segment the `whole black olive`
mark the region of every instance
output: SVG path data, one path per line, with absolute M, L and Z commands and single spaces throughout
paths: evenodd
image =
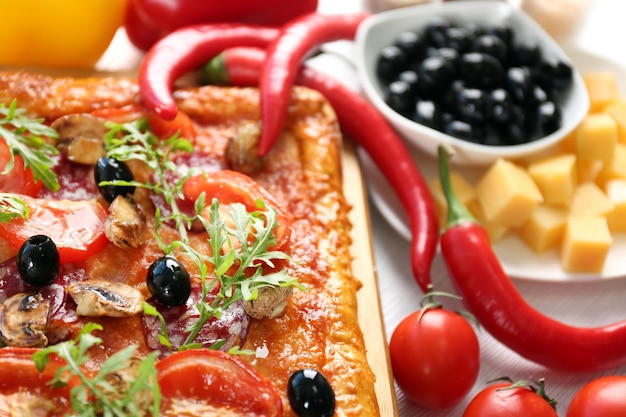
M 406 55 L 408 60 L 414 60 L 420 57 L 424 52 L 425 48 L 425 44 L 422 38 L 416 32 L 412 31 L 403 31 L 398 34 L 395 39 L 394 45 L 398 47 L 403 50 Z
M 514 38 L 513 28 L 509 22 L 502 22 L 487 29 L 487 33 L 493 34 L 501 39 L 509 49 L 512 46 L 515 39 Z
M 401 80 L 397 80 L 390 83 L 387 88 L 385 94 L 385 102 L 394 110 L 399 113 L 404 114 L 409 110 L 413 102 L 414 93 L 413 92 L 416 87 L 405 81 Z
M 389 81 L 395 78 L 399 72 L 401 72 L 408 63 L 408 58 L 406 54 L 402 49 L 395 45 L 388 45 L 381 49 L 377 61 L 376 73 L 379 78 L 384 81 Z
M 419 85 L 420 90 L 431 94 L 435 94 L 444 92 L 448 83 L 454 78 L 455 71 L 454 66 L 450 60 L 440 56 L 432 56 L 423 60 L 418 69 L 418 74 L 420 78 Z
M 504 123 L 508 121 L 511 115 L 511 110 L 512 102 L 509 94 L 504 88 L 499 88 L 492 90 L 489 94 L 489 100 L 487 101 L 486 118 L 487 119 L 496 123 Z
M 443 125 L 443 132 L 451 136 L 461 139 L 476 143 L 481 143 L 483 135 L 483 132 L 478 125 L 474 125 L 464 121 L 458 120 L 453 120 Z
M 466 88 L 459 91 L 456 97 L 455 107 L 456 113 L 461 119 L 472 123 L 479 122 L 483 122 L 485 119 L 487 108 L 488 97 L 483 90 L 472 88 Z
M 415 110 L 413 116 L 413 120 L 421 124 L 437 130 L 441 130 L 441 123 L 442 113 L 437 103 L 433 101 L 429 100 L 417 100 L 415 106 Z
M 460 63 L 460 72 L 469 85 L 478 88 L 490 88 L 501 83 L 503 78 L 504 70 L 502 65 L 498 59 L 491 55 L 485 53 L 475 52 L 461 54 Z
M 571 65 L 557 59 L 550 58 L 548 59 L 544 59 L 541 64 L 537 66 L 538 70 L 545 74 L 546 85 L 541 85 L 545 88 L 552 88 L 558 91 L 562 91 L 570 87 L 573 81 L 573 69 Z
M 155 299 L 160 303 L 167 306 L 176 306 L 183 305 L 187 300 L 191 293 L 191 287 L 190 276 L 182 264 L 177 259 L 172 256 L 163 256 L 154 261 L 149 267 L 147 275 L 147 286 L 149 291 Z
M 96 184 L 97 185 L 104 181 L 133 181 L 134 177 L 128 166 L 122 161 L 118 161 L 117 159 L 105 157 L 100 157 L 97 162 L 94 171 L 94 176 Z M 134 193 L 135 189 L 135 186 L 119 185 L 105 185 L 99 186 L 99 190 L 102 196 L 110 203 L 119 195 L 125 196 Z
M 424 30 L 426 40 L 430 44 L 436 47 L 442 47 L 446 46 L 446 30 L 452 26 L 451 22 L 447 19 L 442 17 L 432 17 L 427 24 Z
M 419 76 L 416 71 L 412 70 L 405 70 L 398 74 L 397 80 L 402 81 L 406 83 L 410 86 L 411 92 L 414 95 L 419 92 L 418 86 L 419 88 Z
M 545 135 L 550 134 L 557 130 L 561 125 L 562 118 L 562 114 L 559 106 L 551 101 L 547 101 L 538 105 L 537 114 L 537 121 L 539 129 L 541 134 Z
M 476 38 L 474 42 L 473 49 L 476 52 L 480 52 L 488 54 L 493 56 L 499 60 L 504 65 L 507 61 L 508 50 L 507 46 L 501 38 L 492 34 L 485 34 Z
M 515 46 L 514 46 L 511 52 L 511 59 L 514 65 L 519 66 L 534 67 L 540 64 L 542 58 L 541 49 L 537 42 L 526 40 Z
M 17 269 L 23 281 L 30 285 L 39 287 L 52 284 L 60 271 L 60 256 L 56 245 L 51 238 L 45 235 L 35 235 L 30 237 L 23 243 L 18 252 L 17 257 Z
M 289 378 L 287 388 L 287 392 L 290 405 L 294 412 L 300 417 L 330 417 L 334 415 L 335 409 L 335 397 L 331 386 L 324 376 L 318 371 L 311 369 L 305 369 L 294 372 Z
M 446 46 L 456 50 L 460 53 L 464 53 L 468 51 L 471 47 L 473 42 L 469 31 L 462 27 L 454 26 L 445 29 Z
M 506 88 L 515 102 L 521 104 L 526 103 L 531 100 L 533 95 L 534 83 L 530 71 L 525 67 L 512 67 L 507 70 L 506 77 Z
M 449 47 L 444 47 L 440 48 L 428 48 L 426 53 L 428 57 L 432 56 L 439 57 L 449 60 L 453 65 L 457 64 L 460 58 L 460 53 L 456 49 Z

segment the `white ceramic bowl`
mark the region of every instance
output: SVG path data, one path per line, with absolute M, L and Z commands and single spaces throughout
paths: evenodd
M 589 106 L 589 98 L 581 75 L 574 66 L 573 84 L 561 100 L 562 120 L 561 127 L 552 134 L 525 144 L 505 146 L 491 146 L 474 143 L 454 137 L 415 122 L 391 109 L 384 101 L 383 88 L 376 75 L 376 67 L 379 54 L 382 48 L 393 43 L 396 35 L 405 30 L 419 31 L 424 28 L 433 17 L 440 16 L 459 24 L 472 22 L 485 27 L 492 26 L 506 21 L 511 25 L 516 39 L 527 39 L 538 43 L 544 56 L 555 57 L 571 65 L 571 60 L 555 41 L 534 21 L 522 11 L 501 1 L 458 1 L 452 2 L 434 3 L 392 10 L 373 15 L 363 22 L 356 35 L 356 60 L 360 84 L 364 94 L 406 140 L 435 157 L 439 143 L 447 143 L 455 153 L 454 164 L 486 165 L 500 158 L 524 158 L 546 150 L 556 144 L 576 127 L 587 113 Z

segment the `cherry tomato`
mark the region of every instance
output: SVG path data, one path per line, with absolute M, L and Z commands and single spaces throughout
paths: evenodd
M 189 402 L 216 411 L 219 415 L 219 409 L 227 409 L 229 415 L 263 416 L 265 417 L 282 416 L 283 410 L 281 397 L 275 386 L 238 357 L 224 352 L 206 349 L 196 349 L 177 352 L 159 361 L 156 366 L 162 397 L 161 411 L 166 416 L 173 403 Z
M 391 362 L 394 377 L 399 387 L 412 402 L 427 408 L 442 409 L 450 407 L 460 402 L 468 393 L 474 385 L 478 375 L 480 362 L 479 342 L 473 329 L 467 320 L 459 314 L 439 307 L 425 310 L 420 320 L 421 310 L 413 313 L 402 320 L 393 332 L 389 345 Z
M 69 394 L 71 387 L 77 385 L 80 381 L 71 379 L 67 387 L 59 388 L 52 387 L 50 383 L 58 369 L 66 363 L 53 354 L 42 373 L 37 370 L 32 356 L 36 352 L 36 348 L 5 347 L 0 350 L 0 404 L 17 408 L 18 415 L 20 410 L 28 415 L 37 415 L 43 411 L 41 415 L 52 416 L 64 416 L 72 413 Z M 48 414 L 50 405 L 55 410 L 55 414 Z M 10 408 L 15 412 L 15 408 Z
M 4 175 L 3 173 L 10 160 L 10 151 L 6 143 L 0 139 L 0 192 L 17 193 L 31 196 L 35 196 L 42 186 L 40 181 L 35 181 L 31 170 L 25 168 L 23 160 L 18 154 L 14 158 L 14 165 L 12 169 Z
M 104 248 L 108 241 L 104 233 L 104 225 L 108 212 L 105 208 L 95 201 L 63 201 L 39 199 L 23 196 L 22 199 L 30 210 L 30 219 L 14 219 L 7 223 L 0 223 L 0 238 L 17 252 L 22 245 L 31 235 L 48 235 L 58 248 L 61 263 L 77 262 L 83 260 Z
M 262 200 L 266 206 L 276 210 L 278 226 L 275 231 L 276 239 L 276 244 L 274 248 L 279 250 L 285 246 L 289 240 L 291 219 L 290 215 L 267 190 L 247 175 L 232 170 L 221 170 L 223 171 L 207 172 L 188 178 L 183 187 L 183 193 L 187 200 L 195 201 L 204 191 L 208 205 L 214 197 L 222 204 L 242 203 L 249 212 L 258 210 L 256 204 L 258 200 Z
M 569 406 L 567 412 L 566 417 L 589 417 L 593 416 L 612 417 L 621 417 L 626 415 L 626 376 L 622 375 L 609 376 L 601 377 L 590 382 L 585 385 L 576 393 Z
M 522 387 L 510 388 L 512 384 L 507 382 L 493 384 L 484 389 L 473 398 L 464 412 L 463 417 L 525 417 L 529 416 L 538 417 L 559 417 L 551 404 L 546 400 L 528 387 Z

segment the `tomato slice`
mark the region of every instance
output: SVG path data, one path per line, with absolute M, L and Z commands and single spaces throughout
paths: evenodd
M 52 387 L 49 383 L 59 368 L 64 365 L 63 361 L 54 355 L 50 356 L 50 361 L 41 374 L 37 369 L 32 357 L 37 350 L 36 348 L 5 347 L 0 350 L 0 414 L 5 415 L 5 407 L 15 412 L 15 407 L 22 407 L 23 412 L 31 412 L 27 415 L 40 415 L 37 411 L 40 406 L 42 415 L 51 416 L 64 416 L 71 412 L 70 397 L 70 388 L 79 382 L 71 380 L 67 387 L 59 388 Z M 54 413 L 48 413 L 50 408 L 54 409 Z
M 275 230 L 276 240 L 275 248 L 280 250 L 289 242 L 291 217 L 281 204 L 263 187 L 247 175 L 232 170 L 221 170 L 223 171 L 207 172 L 190 177 L 183 186 L 183 194 L 188 200 L 195 201 L 204 191 L 208 205 L 214 197 L 222 204 L 242 203 L 248 211 L 258 211 L 257 200 L 262 200 L 265 205 L 276 210 L 278 226 Z
M 4 174 L 2 173 L 10 160 L 10 150 L 6 143 L 0 139 L 0 192 L 15 193 L 31 196 L 35 196 L 42 186 L 42 181 L 35 181 L 31 170 L 25 167 L 23 160 L 19 155 L 15 155 L 14 160 L 14 165 L 10 172 Z
M 227 409 L 235 415 L 278 417 L 284 415 L 281 398 L 275 386 L 238 357 L 224 352 L 206 349 L 196 349 L 177 352 L 163 359 L 156 364 L 159 385 L 163 399 L 161 409 L 164 415 L 172 415 L 172 405 L 177 404 L 178 411 L 187 402 L 194 407 L 202 406 L 209 410 Z
M 31 236 L 38 234 L 48 235 L 55 243 L 59 251 L 61 263 L 79 262 L 98 252 L 106 246 L 108 240 L 104 234 L 104 224 L 109 212 L 95 200 L 74 201 L 37 199 L 24 196 L 22 198 L 30 211 L 30 216 L 28 220 L 19 218 L 6 223 L 0 223 L 0 237 L 17 252 L 25 240 Z

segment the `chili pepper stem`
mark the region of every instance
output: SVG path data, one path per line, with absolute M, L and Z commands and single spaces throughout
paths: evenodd
M 462 223 L 471 222 L 476 222 L 475 218 L 466 206 L 459 199 L 454 192 L 451 181 L 450 174 L 449 164 L 448 160 L 452 152 L 446 144 L 440 144 L 438 147 L 438 164 L 441 186 L 448 206 L 447 215 L 446 229 Z

